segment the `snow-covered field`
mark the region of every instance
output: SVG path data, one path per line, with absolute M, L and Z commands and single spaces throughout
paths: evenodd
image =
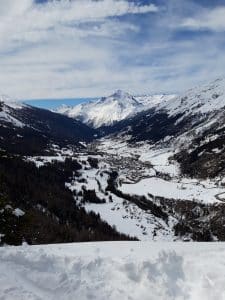
M 108 172 L 114 168 L 118 158 L 117 155 L 111 159 L 110 155 L 101 156 L 97 155 L 87 156 L 82 153 L 77 156 L 78 161 L 82 166 L 82 170 L 80 171 L 81 177 L 78 179 L 74 178 L 71 182 L 66 183 L 66 186 L 72 191 L 78 194 L 82 189 L 85 186 L 87 190 L 95 190 L 96 194 L 101 200 L 105 200 L 105 203 L 101 204 L 89 203 L 82 204 L 87 211 L 93 211 L 101 216 L 102 219 L 112 226 L 115 226 L 118 231 L 138 238 L 139 240 L 146 241 L 152 240 L 157 241 L 174 241 L 174 233 L 172 229 L 177 220 L 170 216 L 168 222 L 160 218 L 158 218 L 147 211 L 143 210 L 133 203 L 131 203 L 107 190 L 108 182 L 107 183 L 109 177 Z M 145 170 L 130 170 L 133 166 L 126 166 L 126 161 L 123 168 L 121 160 L 119 163 L 118 168 L 120 168 L 120 179 L 124 178 L 127 182 L 130 175 L 130 171 L 135 172 L 135 178 L 138 176 L 137 173 L 148 176 L 154 175 L 153 169 L 145 167 Z M 88 162 L 88 157 L 99 159 L 98 168 L 91 168 Z M 79 201 L 79 196 L 76 197 Z M 124 156 L 123 161 L 124 163 L 125 158 Z
M 191 180 L 169 181 L 161 179 L 162 178 L 153 177 L 151 178 L 143 179 L 137 183 L 131 184 L 123 184 L 120 188 L 121 191 L 126 194 L 132 194 L 141 196 L 144 195 L 148 197 L 148 194 L 153 194 L 151 195 L 163 197 L 168 199 L 187 200 L 201 202 L 206 203 L 210 203 L 221 202 L 218 200 L 224 200 L 225 189 L 214 186 L 208 186 L 203 183 Z
M 175 218 L 169 217 L 168 224 L 162 219 L 156 217 L 148 212 L 141 209 L 135 204 L 131 203 L 124 204 L 124 200 L 118 197 L 114 196 L 112 203 L 99 204 L 95 204 L 89 203 L 85 204 L 85 209 L 88 211 L 94 211 L 95 213 L 99 213 L 102 219 L 112 226 L 115 226 L 118 231 L 129 235 L 137 237 L 140 241 L 174 241 L 175 239 L 173 230 L 173 226 L 176 222 Z
M 122 299 L 127 300 L 197 300 L 201 299 L 208 300 L 225 300 L 225 262 L 224 258 L 225 252 L 225 244 L 219 243 L 214 244 L 204 243 L 190 244 L 176 243 L 124 242 L 108 242 L 104 243 L 85 243 L 38 246 L 5 247 L 0 249 L 0 300 L 43 300 L 47 299 L 70 300 L 74 299 L 85 300 L 106 300 Z
M 118 140 L 107 139 L 103 139 L 98 147 L 102 151 L 123 157 L 138 157 L 139 161 L 145 163 L 147 162 L 151 164 L 154 171 L 161 173 L 162 177 L 156 176 L 153 171 L 146 179 L 143 172 L 143 179 L 139 180 L 136 182 L 129 182 L 128 178 L 128 174 L 120 174 L 120 177 L 124 182 L 120 188 L 123 193 L 132 195 L 147 196 L 150 194 L 167 198 L 172 199 L 188 200 L 207 203 L 212 203 L 224 201 L 225 189 L 224 187 L 220 187 L 216 181 L 211 181 L 207 180 L 203 181 L 181 177 L 178 163 L 170 159 L 175 153 L 172 148 L 165 148 L 161 149 L 144 143 L 130 146 L 124 141 L 122 142 Z M 170 175 L 171 180 L 162 179 L 163 175 Z

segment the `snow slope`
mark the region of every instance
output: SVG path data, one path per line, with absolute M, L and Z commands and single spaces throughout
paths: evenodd
M 150 140 L 161 140 L 168 136 L 180 136 L 184 133 L 185 137 L 190 133 L 192 136 L 201 134 L 207 130 L 211 130 L 212 127 L 215 132 L 216 121 L 223 124 L 224 119 L 225 95 L 225 78 L 221 78 L 212 82 L 199 86 L 193 88 L 185 92 L 181 96 L 166 95 L 166 98 L 161 98 L 160 96 L 156 96 L 151 99 L 148 97 L 144 97 L 142 102 L 139 98 L 136 99 L 146 107 L 154 109 L 128 119 L 127 122 L 121 122 L 119 127 L 117 123 L 109 133 L 125 131 L 129 127 L 129 134 L 135 138 L 138 134 L 140 136 L 139 140 L 149 139 Z M 146 103 L 152 103 L 152 106 L 146 105 Z
M 110 125 L 117 121 L 120 121 L 141 111 L 158 105 L 159 103 L 168 101 L 175 96 L 173 95 L 162 95 L 144 96 L 134 97 L 123 91 L 119 90 L 115 92 L 115 93 L 108 97 L 104 97 L 98 100 L 83 104 L 78 105 L 73 107 L 69 107 L 64 105 L 58 108 L 56 112 L 64 114 L 70 117 L 79 119 L 83 122 L 96 128 L 100 127 L 104 125 Z
M 219 110 L 225 107 L 225 78 L 219 78 L 212 82 L 204 85 L 199 86 L 189 90 L 180 96 L 173 99 L 167 102 L 161 102 L 157 109 L 166 109 L 171 116 L 184 113 L 186 116 L 191 114 L 193 115 L 198 113 L 203 114 Z
M 17 102 L 13 100 L 9 97 L 4 95 L 0 95 L 0 121 L 1 121 L 12 124 L 14 126 L 18 127 L 22 127 L 24 126 L 23 121 L 22 123 L 19 119 L 18 120 L 14 114 L 14 110 L 19 110 L 26 107 L 27 106 L 19 102 Z
M 134 98 L 138 99 L 136 100 L 145 106 L 149 109 L 150 108 L 156 107 L 161 104 L 165 105 L 167 102 L 178 96 L 174 94 L 157 94 L 155 95 L 147 95 L 137 96 Z
M 42 300 L 47 299 L 70 300 L 74 299 L 85 300 L 91 299 L 104 300 L 115 300 L 119 299 L 128 300 L 197 300 L 201 299 L 210 300 L 216 299 L 225 300 L 225 263 L 224 259 L 225 245 L 204 243 L 199 244 L 186 244 L 135 242 L 109 242 L 105 243 L 64 244 L 41 246 L 5 247 L 0 249 L 0 299 L 9 300 L 15 299 L 20 300 Z

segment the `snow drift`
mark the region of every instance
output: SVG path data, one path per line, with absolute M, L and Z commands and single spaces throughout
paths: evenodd
M 225 263 L 224 259 L 225 245 L 221 244 L 187 244 L 124 242 L 110 243 L 103 243 L 64 244 L 57 245 L 37 246 L 7 247 L 0 249 L 0 299 L 24 299 L 77 299 L 81 300 L 92 299 L 104 300 L 125 299 L 161 300 L 208 299 L 225 299 Z

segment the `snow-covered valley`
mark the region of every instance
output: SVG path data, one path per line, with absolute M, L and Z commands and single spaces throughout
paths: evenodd
M 0 0 L 0 246 L 0 300 L 225 300 L 225 54 L 225 0 L 18 0 Z
M 181 175 L 179 165 L 173 158 L 175 151 L 171 148 L 165 148 L 161 149 L 147 143 L 139 143 L 130 145 L 124 140 L 116 138 L 105 138 L 86 145 L 87 149 L 75 153 L 70 150 L 58 150 L 58 155 L 51 157 L 46 156 L 29 158 L 39 167 L 53 161 L 65 161 L 67 156 L 78 161 L 82 168 L 79 172 L 74 174 L 70 181 L 65 183 L 66 187 L 73 193 L 76 203 L 89 212 L 93 211 L 109 224 L 120 232 L 137 238 L 143 241 L 177 241 L 202 239 L 199 237 L 195 238 L 188 231 L 181 234 L 175 231 L 180 222 L 181 218 L 185 219 L 185 214 L 194 214 L 190 217 L 197 221 L 196 230 L 199 225 L 207 228 L 203 221 L 209 222 L 212 217 L 218 214 L 219 208 L 225 200 L 225 188 L 223 184 L 223 178 L 219 177 L 212 179 L 192 179 Z M 220 239 L 215 233 L 211 232 L 211 240 Z M 212 205 L 212 212 L 204 212 L 208 205 Z
M 209 204 L 216 205 L 222 203 L 225 198 L 225 188 L 223 185 L 223 178 L 217 178 L 205 180 L 191 179 L 180 174 L 179 166 L 176 161 L 171 158 L 174 153 L 174 149 L 158 149 L 144 143 L 130 146 L 125 142 L 121 142 L 116 139 L 103 139 L 95 145 L 90 145 L 91 150 L 95 149 L 95 154 L 100 150 L 100 155 L 90 156 L 99 162 L 97 168 L 89 170 L 86 164 L 82 171 L 82 177 L 84 180 L 81 185 L 75 181 L 68 185 L 69 189 L 79 191 L 83 186 L 88 190 L 94 189 L 102 203 L 88 203 L 84 204 L 87 210 L 93 210 L 111 225 L 115 226 L 120 231 L 127 234 L 134 235 L 141 240 L 179 240 L 179 237 L 175 236 L 174 227 L 178 222 L 179 217 L 175 214 L 170 214 L 166 220 L 159 216 L 153 214 L 150 207 L 146 210 L 141 207 L 138 202 L 144 197 L 147 201 L 162 205 L 169 200 L 172 207 L 176 205 L 176 201 L 190 202 L 195 203 L 196 207 L 192 210 L 198 210 L 198 204 L 208 205 Z M 109 189 L 109 172 L 117 172 L 117 177 L 114 182 L 116 190 Z M 129 196 L 133 197 L 135 202 L 129 201 Z M 180 240 L 188 238 L 183 236 Z
M 20 200 L 15 199 L 13 194 L 11 201 L 3 200 L 1 212 L 11 218 L 14 209 L 20 209 L 26 213 L 20 220 L 26 219 L 27 202 L 23 201 L 24 189 L 28 194 L 27 199 L 33 198 L 34 189 L 37 194 L 32 207 L 41 219 L 51 215 L 51 220 L 59 229 L 60 240 L 64 240 L 60 230 L 60 218 L 63 218 L 63 224 L 68 224 L 68 217 L 74 229 L 78 227 L 80 232 L 85 225 L 84 240 L 93 240 L 97 223 L 103 221 L 100 231 L 97 235 L 99 240 L 107 238 L 110 232 L 103 233 L 106 225 L 111 232 L 110 239 L 137 239 L 147 241 L 208 241 L 225 240 L 224 221 L 225 205 L 224 130 L 224 113 L 221 108 L 225 107 L 224 96 L 225 79 L 220 79 L 206 85 L 192 89 L 177 97 L 165 95 L 133 97 L 126 93 L 119 91 L 110 96 L 88 104 L 87 110 L 107 119 L 116 106 L 122 114 L 110 125 L 97 128 L 100 124 L 89 127 L 81 122 L 60 114 L 27 106 L 1 103 L 1 115 L 7 115 L 1 128 L 2 175 L 7 187 L 9 180 L 4 177 L 12 158 L 13 164 L 9 176 L 14 176 L 14 170 L 17 166 L 18 154 L 22 160 L 20 172 L 25 172 L 25 177 L 32 173 L 35 182 L 48 190 L 43 201 L 35 187 L 27 190 L 26 182 L 19 182 Z M 22 240 L 33 240 L 33 236 L 22 227 Z M 82 216 L 81 223 L 74 225 L 77 209 Z M 44 180 L 46 173 L 52 178 L 52 188 L 48 184 L 48 180 Z M 82 214 L 86 214 L 92 219 L 90 227 Z M 5 235 L 2 239 L 2 244 L 12 242 Z M 73 241 L 80 241 L 80 233 L 75 237 L 71 232 Z M 23 123 L 24 127 L 18 127 L 13 118 Z M 69 202 L 63 203 L 62 197 L 69 197 Z M 14 182 L 20 181 L 20 176 L 16 176 Z M 0 233 L 8 232 L 7 226 Z M 9 191 L 3 187 L 3 194 Z M 13 157 L 5 155 L 9 152 Z M 20 191 L 21 184 L 25 186 Z M 74 209 L 74 215 L 69 212 Z M 56 177 L 58 181 L 58 186 L 55 182 Z M 30 186 L 34 185 L 31 179 Z M 41 237 L 41 241 L 46 239 Z

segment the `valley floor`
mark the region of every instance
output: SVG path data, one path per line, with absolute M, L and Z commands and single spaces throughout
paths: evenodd
M 85 300 L 91 299 L 108 300 L 122 299 L 127 300 L 166 300 L 196 300 L 203 299 L 207 300 L 220 299 L 225 299 L 225 293 L 224 289 L 225 283 L 225 263 L 224 259 L 225 251 L 225 245 L 216 243 L 161 243 L 139 242 L 107 242 L 103 243 L 83 243 L 36 246 L 4 247 L 0 249 L 0 300 L 26 300 L 65 299 L 70 300 L 74 299 Z
M 59 149 L 54 145 L 54 150 L 58 151 L 58 155 L 51 157 L 33 157 L 28 159 L 35 162 L 38 167 L 53 160 L 63 161 L 66 156 L 73 157 L 82 165 L 82 170 L 79 171 L 79 176 L 74 176 L 71 181 L 65 184 L 74 194 L 75 200 L 88 211 L 93 211 L 101 216 L 102 219 L 112 226 L 115 226 L 119 232 L 134 236 L 143 241 L 168 241 L 193 240 L 188 233 L 180 237 L 175 235 L 174 228 L 181 218 L 184 218 L 178 206 L 179 212 L 171 212 L 178 200 L 185 214 L 190 210 L 194 213 L 191 218 L 202 222 L 211 216 L 205 216 L 200 206 L 209 204 L 216 205 L 225 201 L 225 188 L 221 177 L 214 180 L 201 180 L 186 178 L 181 176 L 179 166 L 175 160 L 171 159 L 175 152 L 173 149 L 142 143 L 130 145 L 120 139 L 103 139 L 88 145 L 87 149 L 80 153 L 74 153 L 67 149 Z M 152 203 L 162 206 L 159 200 L 163 201 L 163 205 L 170 201 L 169 207 L 165 208 L 169 211 L 168 218 L 152 213 L 151 208 L 144 209 L 139 203 L 142 199 L 139 197 L 145 197 L 147 203 Z M 112 184 L 117 186 L 115 190 L 110 190 L 109 185 L 109 181 L 112 175 L 112 171 L 117 173 L 115 182 Z M 94 191 L 97 198 L 93 201 L 84 201 L 84 194 L 87 193 L 89 199 L 93 198 L 93 194 L 88 193 Z M 213 233 L 210 239 L 217 240 Z M 195 228 L 200 227 L 196 222 Z M 212 216 L 217 215 L 213 211 Z M 196 203 L 194 206 L 189 203 Z

